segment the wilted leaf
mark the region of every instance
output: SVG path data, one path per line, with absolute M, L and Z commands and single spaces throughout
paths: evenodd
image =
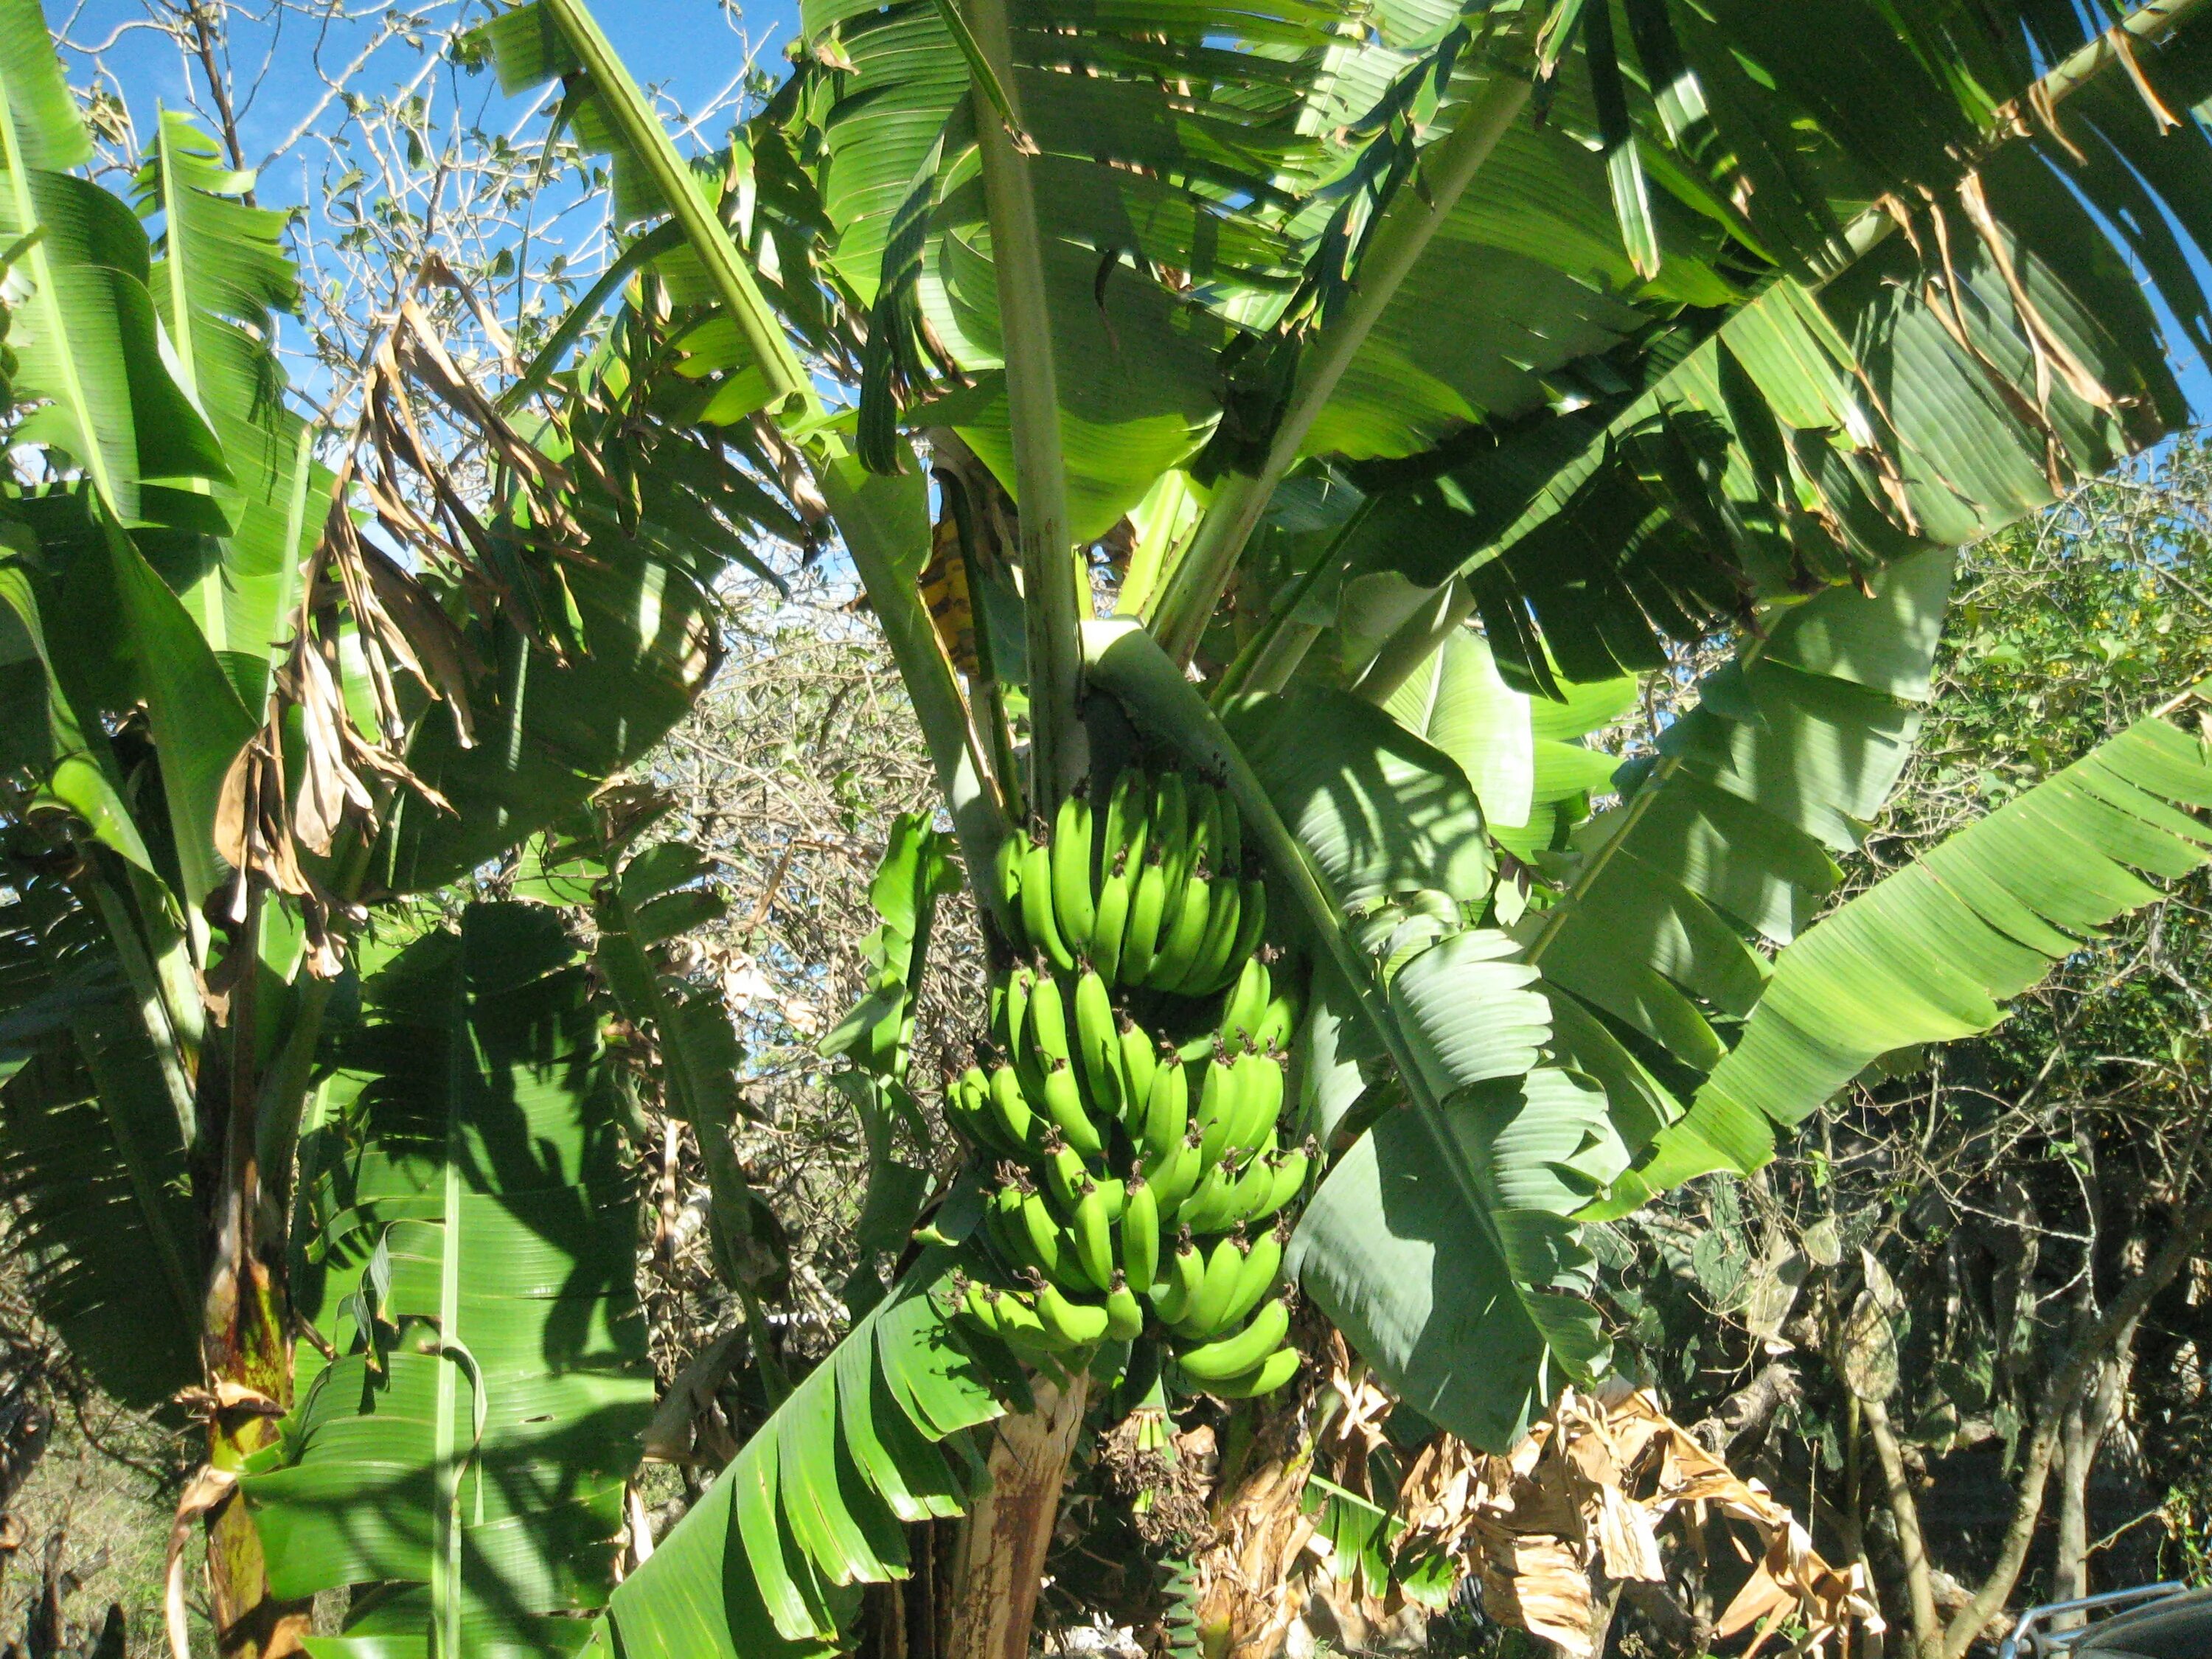
M 1836 1337 L 1834 1358 L 1847 1385 L 1863 1400 L 1885 1401 L 1896 1391 L 1899 1378 L 1895 1326 L 1871 1287 L 1859 1297 Z

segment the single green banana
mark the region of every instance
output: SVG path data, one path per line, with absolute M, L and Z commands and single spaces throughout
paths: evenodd
M 1125 855 L 1132 865 L 1139 858 L 1146 838 L 1149 811 L 1150 784 L 1142 769 L 1131 766 L 1121 770 L 1115 781 L 1099 847 L 1100 866 L 1103 873 L 1116 855 Z
M 1224 1401 L 1255 1398 L 1273 1393 L 1291 1380 L 1303 1363 L 1297 1348 L 1285 1346 L 1253 1369 L 1236 1377 L 1224 1378 L 1206 1385 L 1201 1390 Z
M 1116 1044 L 1121 1085 L 1122 1122 L 1133 1139 L 1142 1133 L 1149 1109 L 1150 1091 L 1158 1066 L 1157 1049 L 1151 1036 L 1124 1011 L 1118 1015 Z
M 1180 772 L 1170 770 L 1158 776 L 1153 784 L 1150 831 L 1151 844 L 1158 847 L 1163 858 L 1164 872 L 1171 893 L 1178 893 L 1188 876 L 1194 849 L 1191 839 L 1190 799 L 1185 779 Z
M 1064 942 L 1078 957 L 1088 954 L 1094 929 L 1096 901 L 1091 872 L 1092 838 L 1091 811 L 1085 791 L 1080 786 L 1064 799 L 1058 812 L 1052 844 L 1052 891 L 1056 927 Z
M 1276 1054 L 1251 1052 L 1237 1056 L 1233 1067 L 1243 1073 L 1241 1082 L 1242 1103 L 1235 1144 L 1256 1150 L 1275 1128 L 1281 1112 L 1285 1086 L 1285 1066 Z
M 1289 1232 L 1287 1221 L 1262 1233 L 1247 1256 L 1224 1317 L 1230 1325 L 1242 1322 L 1274 1285 L 1280 1270 Z
M 1119 983 L 1132 986 L 1145 984 L 1157 947 L 1164 906 L 1168 897 L 1167 878 L 1158 844 L 1147 848 L 1133 887 L 1119 963 Z
M 1042 1170 L 1045 1189 L 1061 1215 L 1071 1215 L 1079 1190 L 1091 1178 L 1085 1160 L 1055 1129 L 1048 1133 L 1043 1142 Z
M 1118 983 L 1118 974 L 1134 877 L 1124 850 L 1115 849 L 1109 854 L 1109 864 L 1100 887 L 1094 915 L 1093 935 L 1090 952 L 1093 965 L 1109 985 Z
M 991 1304 L 993 1292 L 978 1280 L 966 1279 L 957 1286 L 963 1304 L 962 1310 L 971 1322 L 994 1335 L 999 1333 L 999 1321 L 996 1310 Z
M 1254 1214 L 1255 1219 L 1283 1211 L 1301 1194 L 1318 1151 L 1317 1144 L 1310 1138 L 1304 1147 L 1283 1152 L 1272 1170 L 1269 1192 Z
M 1148 1183 L 1153 1189 L 1155 1202 L 1164 1223 L 1176 1217 L 1203 1176 L 1204 1169 L 1200 1136 L 1194 1126 L 1158 1167 L 1158 1173 L 1148 1176 Z
M 1231 1135 L 1241 1122 L 1244 1080 L 1237 1077 L 1234 1062 L 1218 1044 L 1214 1054 L 1206 1062 L 1192 1121 L 1202 1131 L 1205 1159 L 1209 1167 L 1218 1163 L 1231 1143 Z
M 1072 1261 L 1058 1240 L 1057 1231 L 1044 1249 L 1040 1250 L 1018 1213 L 1010 1219 L 1001 1218 L 996 1237 L 1001 1245 L 1000 1254 L 1007 1267 L 1016 1275 L 1033 1272 L 1043 1273 L 1059 1281 L 1074 1270 Z
M 1228 962 L 1239 964 L 1254 957 L 1260 945 L 1267 917 L 1267 890 L 1263 879 L 1250 876 L 1241 883 L 1238 928 L 1229 953 Z
M 1235 1291 L 1249 1249 L 1241 1235 L 1231 1234 L 1217 1242 L 1207 1258 L 1203 1280 L 1174 1328 L 1181 1335 L 1200 1343 L 1209 1342 L 1221 1335 L 1228 1327 L 1224 1315 Z
M 1069 1063 L 1075 1058 L 1070 1039 L 1066 1000 L 1057 975 L 1047 970 L 1037 973 L 1029 1000 L 1026 1033 L 1030 1048 L 1041 1068 L 1048 1072 L 1054 1063 Z
M 1033 830 L 1022 860 L 1020 894 L 1024 927 L 1033 943 L 1043 951 L 1059 971 L 1070 971 L 1074 966 L 1074 956 L 1060 933 L 1055 917 L 1052 878 L 1052 836 L 1041 822 Z
M 1224 1158 L 1205 1167 L 1195 1186 L 1175 1212 L 1179 1218 L 1200 1235 L 1210 1235 L 1227 1230 L 1229 1208 L 1235 1196 L 1242 1165 L 1233 1158 Z
M 1013 1150 L 1004 1144 L 1004 1138 L 988 1100 L 988 1082 L 979 1068 L 971 1066 L 965 1073 L 946 1079 L 942 1097 L 946 1121 L 977 1148 L 1002 1152 Z
M 1190 1304 L 1203 1285 L 1206 1261 L 1186 1229 L 1180 1234 L 1176 1250 L 1170 1254 L 1166 1267 L 1156 1283 L 1153 1297 L 1155 1310 L 1163 1322 L 1173 1327 L 1188 1311 Z
M 1010 1057 L 1020 1055 L 1024 1050 L 1029 1009 L 1037 975 L 1027 964 L 1018 963 L 1007 976 L 1000 1007 L 1000 1017 L 994 1027 L 1001 1047 Z
M 1079 1192 L 1068 1227 L 1078 1265 L 1100 1291 L 1108 1289 L 1115 1267 L 1108 1204 L 1095 1184 L 1086 1182 Z
M 1214 867 L 1226 877 L 1235 878 L 1241 875 L 1245 862 L 1241 817 L 1233 798 L 1225 788 L 1219 788 L 1221 825 L 1218 849 L 1214 862 Z
M 1150 988 L 1162 991 L 1174 993 L 1188 976 L 1197 959 L 1211 916 L 1211 881 L 1207 867 L 1201 859 L 1183 884 L 1183 896 L 1171 923 L 1164 929 L 1164 937 L 1146 980 Z
M 1093 1117 L 1098 1121 L 1118 1120 L 1126 1115 L 1126 1081 L 1121 1065 L 1121 1042 L 1108 988 L 1095 969 L 1085 967 L 1078 975 L 1073 999 L 1076 1056 Z
M 1158 1273 L 1160 1243 L 1160 1222 L 1155 1194 L 1142 1173 L 1133 1172 L 1125 1186 L 1125 1202 L 1119 1225 L 1121 1265 L 1133 1285 L 1148 1291 Z
M 1121 1271 L 1117 1268 L 1108 1290 L 1105 1306 L 1107 1316 L 1106 1334 L 1115 1340 L 1129 1342 L 1142 1334 L 1144 1322 L 1142 1307 Z
M 1241 1166 L 1236 1181 L 1224 1195 L 1220 1217 L 1215 1225 L 1240 1227 L 1263 1218 L 1274 1186 L 1277 1170 L 1265 1157 L 1248 1155 Z
M 1270 971 L 1256 955 L 1245 957 L 1234 985 L 1224 1001 L 1219 1030 L 1224 1043 L 1239 1046 L 1250 1040 L 1271 993 Z
M 988 1100 L 1004 1134 L 1016 1146 L 1024 1148 L 1032 1146 L 1036 1119 L 1014 1067 L 1001 1062 L 992 1073 L 989 1080 Z
M 1036 1316 L 1047 1334 L 1071 1348 L 1093 1345 L 1106 1335 L 1109 1317 L 1104 1306 L 1070 1299 L 1048 1280 L 1035 1291 Z
M 1029 1264 L 1030 1255 L 1025 1236 L 1021 1233 L 1018 1211 L 1009 1219 L 994 1196 L 985 1206 L 981 1225 L 981 1235 L 1002 1263 L 1016 1268 Z
M 1156 1060 L 1146 1094 L 1141 1141 L 1147 1157 L 1156 1166 L 1165 1160 L 1181 1142 L 1189 1124 L 1188 1078 L 1180 1058 L 1170 1048 Z
M 1187 879 L 1195 877 L 1201 866 L 1209 871 L 1217 866 L 1219 857 L 1223 801 L 1220 791 L 1202 779 L 1187 784 L 1189 854 L 1182 867 Z
M 1286 986 L 1284 990 L 1268 1002 L 1255 1027 L 1253 1036 L 1255 1046 L 1263 1049 L 1285 1048 L 1290 1042 L 1299 1011 L 1299 1001 Z
M 1031 1183 L 1025 1183 L 1021 1194 L 1019 1213 L 1023 1236 L 1030 1245 L 1026 1254 L 1029 1264 L 1048 1274 L 1058 1276 L 1065 1271 L 1061 1228 L 1042 1194 Z
M 1105 866 L 1123 839 L 1132 769 L 1123 768 L 1100 795 L 1104 805 L 1096 815 L 1097 835 L 1097 873 L 1103 876 Z
M 1288 1309 L 1280 1298 L 1267 1302 L 1240 1330 L 1231 1335 L 1177 1354 L 1177 1362 L 1187 1375 L 1204 1383 L 1247 1373 L 1280 1346 L 1288 1331 Z
M 1042 1093 L 1047 1114 L 1071 1146 L 1085 1159 L 1098 1158 L 1103 1152 L 1103 1143 L 1097 1128 L 1087 1113 L 1074 1073 L 1065 1060 L 1055 1060 L 1045 1078 Z
M 1093 1176 L 1091 1179 L 1096 1190 L 1103 1202 L 1108 1223 L 1111 1225 L 1120 1223 L 1126 1207 L 1126 1182 L 1120 1178 Z

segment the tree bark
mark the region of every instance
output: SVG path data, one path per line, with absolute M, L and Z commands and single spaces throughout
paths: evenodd
M 2128 1349 L 2144 1310 L 2189 1261 L 2212 1222 L 2212 1188 L 2206 1189 L 2177 1218 L 2161 1247 L 2142 1272 L 2129 1282 L 2100 1317 L 2084 1318 L 2063 1361 L 2047 1379 L 2038 1400 L 2032 1431 L 2023 1453 L 2013 1508 L 1994 1568 L 1971 1597 L 1943 1624 L 1936 1606 L 1936 1574 L 1926 1555 L 1916 1500 L 1905 1479 L 1900 1447 L 1880 1401 L 1862 1401 L 1864 1422 L 1882 1467 L 1886 1496 L 1904 1558 L 1916 1659 L 1963 1659 L 1969 1648 L 2004 1607 L 2015 1587 L 2045 1508 L 2045 1493 L 2064 1423 L 2081 1401 L 2091 1371 Z
M 2041 1513 L 2061 1425 L 2069 1405 L 2078 1398 L 2089 1368 L 2131 1341 L 2135 1328 L 2151 1300 L 2172 1281 L 2191 1258 L 2212 1221 L 2212 1188 L 2208 1188 L 2179 1217 L 2161 1248 L 2142 1272 L 2123 1289 L 2101 1317 L 2081 1335 L 2045 1387 L 2036 1412 L 2035 1425 L 2024 1456 L 2018 1496 L 1996 1565 L 1969 1605 L 1954 1617 L 1945 1634 L 1940 1659 L 1961 1659 L 1979 1632 L 2002 1610 L 2018 1582 Z
M 988 1460 L 989 1490 L 977 1500 L 962 1525 L 950 1570 L 950 1607 L 942 1659 L 1028 1659 L 1030 1633 L 1061 1491 L 1087 1399 L 1087 1374 L 1077 1374 L 1064 1390 L 1042 1377 L 1033 1379 L 1036 1410 L 1001 1419 Z
M 2098 1455 L 2119 1410 L 2134 1332 L 2132 1326 L 2118 1343 L 2112 1356 L 2098 1367 L 2094 1388 L 2069 1408 L 2061 1428 L 2059 1455 L 2059 1496 L 2051 1597 L 2055 1601 L 2079 1599 L 2090 1595 L 2087 1487 Z M 2053 1629 L 2074 1629 L 2084 1622 L 2084 1615 L 2075 1613 L 2053 1621 Z
M 1943 1645 L 1943 1630 L 1936 1603 L 1931 1568 L 1926 1554 L 1917 1503 L 1909 1485 L 1900 1448 L 1881 1401 L 1861 1400 L 1863 1419 L 1881 1467 L 1885 1497 L 1896 1528 L 1899 1547 L 1904 1560 L 1914 1659 L 1939 1659 Z

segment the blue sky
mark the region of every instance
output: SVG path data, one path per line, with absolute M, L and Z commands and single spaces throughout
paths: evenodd
M 781 45 L 797 31 L 797 0 L 763 0 L 738 16 L 711 0 L 599 0 L 595 13 L 640 81 L 669 93 L 685 109 L 695 109 L 726 86 L 742 62 L 740 26 L 764 46 L 759 56 L 763 66 L 780 74 Z M 167 40 L 133 25 L 145 15 L 139 0 L 48 0 L 49 16 L 76 46 L 105 45 L 102 60 L 119 83 L 141 135 L 149 131 L 155 105 L 182 106 L 205 91 L 204 83 L 188 85 L 185 66 Z M 307 21 L 292 16 L 275 35 L 237 27 L 234 46 L 241 136 L 251 161 L 276 148 L 313 108 L 324 88 L 313 67 L 318 42 Z M 355 77 L 351 84 L 368 94 L 392 90 L 420 69 L 422 56 L 403 40 L 389 43 Z M 362 6 L 355 21 L 336 25 L 319 43 L 326 63 L 346 64 L 380 15 Z M 289 205 L 300 199 L 299 170 L 279 165 L 264 183 L 264 196 Z M 495 124 L 506 103 L 519 115 L 526 106 L 522 100 L 501 100 L 488 76 L 472 85 Z M 453 18 L 459 8 L 435 0 L 421 9 L 437 23 Z M 71 79 L 81 85 L 90 80 L 90 63 L 80 55 L 71 64 Z M 471 19 L 489 15 L 486 0 L 466 0 Z
M 342 238 L 352 219 L 325 204 L 331 182 L 366 164 L 358 210 L 374 214 L 382 175 L 331 97 L 328 78 L 342 75 L 349 90 L 373 100 L 417 87 L 430 96 L 429 151 L 443 149 L 459 123 L 528 143 L 546 132 L 552 98 L 505 97 L 490 73 L 471 76 L 452 67 L 437 49 L 454 24 L 482 21 L 507 0 L 419 0 L 407 14 L 364 0 L 338 0 L 349 13 L 328 24 L 307 14 L 329 0 L 261 0 L 233 14 L 229 38 L 232 91 L 246 164 L 261 167 L 258 196 L 264 206 L 308 210 L 293 239 L 310 286 L 359 320 L 363 304 L 378 304 L 386 278 L 374 254 L 356 258 L 347 281 Z M 749 40 L 757 65 L 777 80 L 786 72 L 782 50 L 797 31 L 798 0 L 760 0 L 743 15 L 713 0 L 593 0 L 594 10 L 636 78 L 687 115 L 696 114 L 742 74 Z M 155 131 L 160 107 L 194 109 L 210 131 L 216 125 L 204 74 L 167 33 L 147 27 L 147 0 L 46 0 L 50 21 L 62 33 L 70 81 L 122 100 L 142 149 Z M 526 233 L 528 268 L 543 272 L 549 255 L 562 253 L 574 266 L 562 295 L 545 296 L 553 310 L 575 297 L 605 255 L 598 203 L 580 197 L 572 174 L 500 224 L 485 222 L 486 242 L 453 250 L 465 270 Z M 298 390 L 322 407 L 331 384 L 301 332 L 287 324 L 283 333 Z M 428 198 L 428 166 L 386 149 L 387 161 L 408 179 L 410 210 L 419 216 Z M 485 295 L 511 325 L 529 289 L 495 278 Z M 731 124 L 726 112 L 701 127 L 696 141 L 709 147 L 723 139 Z M 386 24 L 414 17 L 428 25 L 414 35 L 387 36 Z M 336 355 L 350 359 L 353 345 L 339 342 Z M 333 133 L 351 148 L 332 148 Z

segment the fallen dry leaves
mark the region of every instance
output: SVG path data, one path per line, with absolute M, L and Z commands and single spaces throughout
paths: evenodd
M 1592 1395 L 1567 1391 L 1552 1413 L 1510 1455 L 1482 1454 L 1446 1436 L 1431 1442 L 1416 1458 L 1400 1490 L 1395 1559 L 1407 1564 L 1440 1551 L 1479 1580 L 1490 1616 L 1549 1640 L 1577 1659 L 1592 1656 L 1595 1580 L 1665 1582 L 1662 1535 L 1671 1523 L 1698 1531 L 1713 1517 L 1747 1523 L 1761 1540 L 1751 1576 L 1717 1622 L 1714 1635 L 1723 1638 L 1758 1626 L 1747 1659 L 1791 1624 L 1795 1652 L 1847 1652 L 1853 1626 L 1876 1632 L 1884 1626 L 1859 1567 L 1837 1568 L 1819 1556 L 1802 1525 L 1757 1481 L 1741 1479 L 1664 1413 L 1653 1393 L 1622 1387 Z

